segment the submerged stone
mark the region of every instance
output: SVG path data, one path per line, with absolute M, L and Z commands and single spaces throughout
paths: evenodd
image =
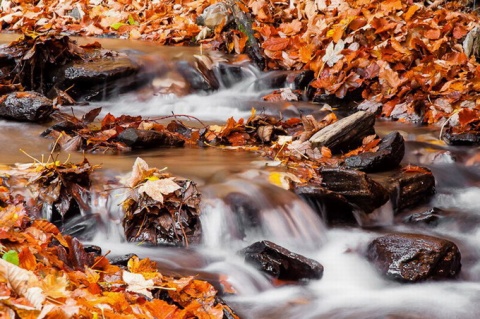
M 460 272 L 461 266 L 461 255 L 457 246 L 452 242 L 448 240 L 436 237 L 426 235 L 397 233 L 395 234 L 390 234 L 377 238 L 370 243 L 367 249 L 367 258 L 375 267 L 378 271 L 389 278 L 400 281 L 411 282 L 416 282 L 431 279 L 440 279 L 453 278 Z
M 435 207 L 431 208 L 431 209 L 424 211 L 411 214 L 407 216 L 402 220 L 406 224 L 425 225 L 430 227 L 434 227 L 438 225 L 441 221 L 447 219 L 451 219 L 447 215 L 447 213 L 440 209 Z
M 7 94 L 0 97 L 0 117 L 20 121 L 41 122 L 49 119 L 50 114 L 53 112 L 53 104 L 51 100 L 39 93 L 31 91 L 25 92 L 16 92 Z
M 369 112 L 359 111 L 332 124 L 327 126 L 316 133 L 309 139 L 312 145 L 316 147 L 326 146 L 334 153 L 346 152 L 360 145 L 361 145 L 363 138 L 369 135 L 375 134 L 374 128 L 375 120 L 375 115 Z
M 243 249 L 240 253 L 244 255 L 246 262 L 251 264 L 260 270 L 268 274 L 277 279 L 291 281 L 297 281 L 311 279 L 320 279 L 323 275 L 323 266 L 315 260 L 307 258 L 301 255 L 292 252 L 284 248 L 269 241 L 264 240 L 264 241 L 257 242 Z

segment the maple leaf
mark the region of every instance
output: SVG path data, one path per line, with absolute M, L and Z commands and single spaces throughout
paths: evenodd
M 333 44 L 335 42 L 331 41 L 327 47 L 325 55 L 322 57 L 322 61 L 326 63 L 329 67 L 333 67 L 338 61 L 344 57 L 341 53 L 345 46 L 345 42 L 343 40 L 339 40 L 337 44 Z
M 170 178 L 166 178 L 153 180 L 148 180 L 139 187 L 138 190 L 139 193 L 145 193 L 153 199 L 163 204 L 163 195 L 170 194 L 181 188 L 178 184 L 174 182 L 175 177 Z

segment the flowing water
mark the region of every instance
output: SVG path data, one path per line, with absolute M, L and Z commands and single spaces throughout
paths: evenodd
M 181 275 L 197 275 L 218 284 L 224 277 L 237 293 L 224 297 L 242 318 L 330 318 L 354 319 L 379 318 L 452 318 L 467 319 L 480 318 L 480 159 L 477 148 L 450 148 L 436 142 L 440 129 L 378 121 L 377 132 L 382 135 L 392 130 L 400 130 L 407 141 L 407 152 L 403 163 L 419 164 L 431 168 L 437 180 L 437 193 L 424 209 L 434 206 L 451 212 L 455 215 L 434 227 L 406 225 L 399 222 L 402 217 L 394 217 L 389 204 L 376 211 L 376 228 L 328 228 L 309 206 L 292 193 L 268 184 L 263 176 L 264 159 L 249 153 L 212 148 L 200 149 L 194 148 L 150 150 L 115 156 L 96 154 L 86 155 L 90 162 L 103 166 L 96 174 L 123 176 L 130 170 L 137 156 L 141 156 L 152 167 L 167 167 L 171 173 L 189 178 L 197 182 L 203 195 L 202 208 L 203 242 L 201 246 L 186 249 L 174 248 L 148 248 L 125 243 L 119 226 L 121 217 L 118 207 L 121 191 L 108 202 L 97 198 L 95 212 L 105 224 L 92 241 L 113 255 L 121 255 L 133 252 L 142 257 L 149 257 L 157 261 L 163 272 Z M 210 123 L 222 123 L 229 117 L 248 117 L 252 106 L 274 114 L 294 115 L 312 113 L 317 106 L 298 103 L 265 103 L 260 101 L 261 94 L 253 83 L 262 75 L 250 67 L 251 75 L 244 81 L 228 89 L 224 88 L 214 93 L 179 97 L 168 94 L 144 97 L 137 93 L 124 95 L 102 102 L 66 110 L 80 115 L 95 107 L 103 106 L 103 113 L 141 115 L 145 117 L 158 117 L 174 114 L 188 114 Z M 362 255 L 369 242 L 379 235 L 392 230 L 430 234 L 451 239 L 461 248 L 463 268 L 460 277 L 452 281 L 402 284 L 389 281 L 379 276 Z M 299 285 L 287 285 L 276 287 L 255 269 L 243 263 L 236 251 L 260 239 L 267 239 L 320 262 L 325 268 L 323 279 Z M 51 142 L 38 136 L 46 126 L 0 120 L 0 135 L 2 148 L 0 164 L 30 162 L 32 157 L 46 160 Z M 152 45 L 102 39 L 103 46 L 119 50 L 127 48 L 126 52 L 137 58 L 160 64 L 172 60 L 191 60 L 194 54 L 202 54 L 198 48 L 160 48 Z M 254 222 L 248 218 L 241 218 L 224 202 L 231 193 L 248 198 L 248 205 L 256 208 L 257 215 Z M 83 154 L 55 154 L 61 160 L 81 161 Z M 166 80 L 159 75 L 158 82 Z

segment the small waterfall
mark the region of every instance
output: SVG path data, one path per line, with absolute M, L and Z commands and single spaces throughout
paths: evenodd
M 265 182 L 237 178 L 233 178 L 225 182 L 208 186 L 203 190 L 204 202 L 202 209 L 202 224 L 204 236 L 204 246 L 214 248 L 223 248 L 245 246 L 258 240 L 267 239 L 281 245 L 295 250 L 316 248 L 324 242 L 326 229 L 319 216 L 304 202 L 298 196 L 291 192 Z

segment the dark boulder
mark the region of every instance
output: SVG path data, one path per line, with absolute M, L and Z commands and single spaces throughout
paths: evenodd
M 259 77 L 254 83 L 254 89 L 257 91 L 267 90 L 274 89 L 282 88 L 286 87 L 286 82 L 289 72 L 287 71 L 272 71 L 267 73 L 266 73 Z
M 248 229 L 253 229 L 258 228 L 261 224 L 261 213 L 262 207 L 247 194 L 239 192 L 230 192 L 224 197 L 223 201 L 231 210 L 234 214 L 234 220 L 235 227 L 229 227 L 229 233 L 232 237 L 240 239 L 245 239 Z
M 96 57 L 90 60 L 83 60 L 77 61 L 67 66 L 60 70 L 54 80 L 57 84 L 56 87 L 63 90 L 70 88 L 68 92 L 74 99 L 83 98 L 90 100 L 99 100 L 104 99 L 111 95 L 120 93 L 140 87 L 149 80 L 138 75 L 141 67 L 136 62 L 124 55 L 107 57 Z
M 357 169 L 368 172 L 389 170 L 397 167 L 402 160 L 405 153 L 405 143 L 402 135 L 398 132 L 391 132 L 383 138 L 378 146 L 378 150 L 375 152 L 366 152 L 358 154 L 359 155 L 349 157 L 345 159 L 345 165 L 349 168 Z
M 143 130 L 131 128 L 127 128 L 127 129 L 121 132 L 117 137 L 118 141 L 125 143 L 128 146 L 134 148 L 143 148 L 166 147 L 180 147 L 184 145 L 185 141 L 173 133 L 167 131 L 163 131 Z
M 305 90 L 308 86 L 310 82 L 314 80 L 315 76 L 314 72 L 311 70 L 303 70 L 301 71 L 293 71 L 287 76 L 286 80 L 287 86 L 293 89 Z
M 336 225 L 356 225 L 358 224 L 353 212 L 354 209 L 345 197 L 339 194 L 322 187 L 313 185 L 307 185 L 305 186 L 299 186 L 295 188 L 294 192 L 305 201 L 322 219 L 326 223 L 331 226 Z
M 352 149 L 361 145 L 363 138 L 369 135 L 375 134 L 374 128 L 375 120 L 375 115 L 369 112 L 359 111 L 332 124 L 327 126 L 316 133 L 309 139 L 313 146 L 318 147 L 325 146 L 331 149 L 333 153 L 347 152 Z
M 457 146 L 471 146 L 480 145 L 480 131 L 476 130 L 472 130 L 464 132 L 455 132 L 452 128 L 448 128 L 442 136 L 442 138 L 447 144 Z
M 216 77 L 213 71 L 207 68 L 204 64 L 197 60 L 197 63 L 191 63 L 187 61 L 180 61 L 176 63 L 176 69 L 185 80 L 188 84 L 190 88 L 193 92 L 208 92 L 218 90 L 220 86 Z
M 277 279 L 289 281 L 296 281 L 312 279 L 320 279 L 323 275 L 323 266 L 316 261 L 294 253 L 284 248 L 269 241 L 264 240 L 253 244 L 239 252 L 245 256 L 245 261 L 253 265 L 260 270 L 268 274 Z
M 222 86 L 226 88 L 230 88 L 238 84 L 244 80 L 252 76 L 252 72 L 246 68 L 240 65 L 236 65 L 225 63 L 218 63 L 212 69 L 218 81 Z
M 319 170 L 321 177 L 322 185 L 329 190 L 345 197 L 351 204 L 360 209 L 367 214 L 383 205 L 388 201 L 389 197 L 387 190 L 381 185 L 369 177 L 363 172 L 355 170 L 350 170 L 342 168 L 335 168 L 325 167 Z
M 373 177 L 387 189 L 390 196 L 394 211 L 397 213 L 406 208 L 409 208 L 428 201 L 435 192 L 435 179 L 432 173 L 428 168 L 409 165 L 399 170 L 393 172 L 393 174 L 386 178 L 382 177 Z
M 39 93 L 28 91 L 30 92 L 16 92 L 1 96 L 0 99 L 0 117 L 20 121 L 41 122 L 49 119 L 50 114 L 53 112 L 53 104 L 51 100 Z
M 461 256 L 458 247 L 451 241 L 444 239 L 426 235 L 396 233 L 398 234 L 389 234 L 375 239 L 368 246 L 366 255 L 368 260 L 373 263 L 376 269 L 389 278 L 400 281 L 409 282 L 416 282 L 431 279 L 442 279 L 455 277 L 460 272 L 461 266 Z

